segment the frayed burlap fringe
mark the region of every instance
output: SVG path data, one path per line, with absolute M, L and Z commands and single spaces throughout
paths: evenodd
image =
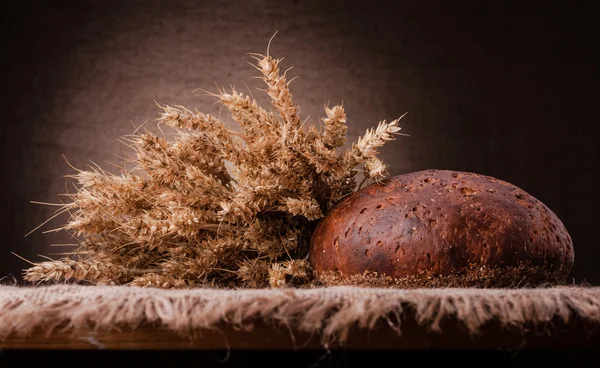
M 379 321 L 387 322 L 400 333 L 402 317 L 410 314 L 419 325 L 434 330 L 442 329 L 441 322 L 448 318 L 456 319 L 472 334 L 478 333 L 485 324 L 494 321 L 504 327 L 521 328 L 560 320 L 567 322 L 576 318 L 586 323 L 600 324 L 600 287 L 567 287 L 528 289 L 422 289 L 405 290 L 351 287 L 345 286 L 309 289 L 244 289 L 240 290 L 208 289 L 166 290 L 120 286 L 93 286 L 57 285 L 33 288 L 28 287 L 0 286 L 0 340 L 12 336 L 26 336 L 36 329 L 50 331 L 58 327 L 70 330 L 85 328 L 109 330 L 117 328 L 131 328 L 148 323 L 183 334 L 200 329 L 212 329 L 224 326 L 251 328 L 253 322 L 279 323 L 303 332 L 320 334 L 324 344 L 344 341 L 352 328 L 372 329 Z

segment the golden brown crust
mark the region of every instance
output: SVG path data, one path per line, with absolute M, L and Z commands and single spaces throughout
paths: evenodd
M 440 170 L 428 170 L 389 178 L 381 185 L 375 184 L 360 190 L 339 203 L 317 227 L 311 240 L 311 263 L 317 273 L 323 275 L 330 270 L 348 276 L 362 274 L 366 271 L 375 272 L 397 279 L 413 278 L 424 279 L 456 275 L 481 266 L 497 270 L 519 269 L 522 265 L 547 270 L 548 281 L 565 279 L 573 264 L 574 258 L 572 241 L 565 227 L 555 214 L 542 203 L 521 189 L 511 184 L 491 177 L 469 173 Z

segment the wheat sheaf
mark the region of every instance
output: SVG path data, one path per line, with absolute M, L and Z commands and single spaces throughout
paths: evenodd
M 132 151 L 132 168 L 115 175 L 95 165 L 86 170 L 76 169 L 70 177 L 76 181 L 77 191 L 67 195 L 69 203 L 62 205 L 56 214 L 70 213 L 68 221 L 61 229 L 80 239 L 79 246 L 62 259 L 35 263 L 23 272 L 25 279 L 32 282 L 68 281 L 95 284 L 119 284 L 166 288 L 211 287 L 274 287 L 315 285 L 308 259 L 308 240 L 315 223 L 338 201 L 357 189 L 356 175 L 362 171 L 366 180 L 377 181 L 387 176 L 386 165 L 377 157 L 379 148 L 399 134 L 398 118 L 390 122 L 382 121 L 341 153 L 346 142 L 347 122 L 344 106 L 325 107 L 325 116 L 317 126 L 301 119 L 298 107 L 292 99 L 286 74 L 280 71 L 280 60 L 270 56 L 268 47 L 265 55 L 249 54 L 254 60 L 274 109 L 270 111 L 258 105 L 254 99 L 235 90 L 219 90 L 212 94 L 227 110 L 241 129 L 234 131 L 218 118 L 180 106 L 159 105 L 161 112 L 157 120 L 159 127 L 169 127 L 174 133 L 169 138 L 146 131 L 124 139 Z

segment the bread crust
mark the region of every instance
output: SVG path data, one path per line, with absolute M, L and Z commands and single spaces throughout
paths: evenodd
M 545 277 L 555 280 L 563 280 L 571 270 L 574 260 L 572 240 L 560 219 L 544 204 L 523 190 L 509 183 L 492 177 L 471 173 L 442 170 L 426 170 L 393 177 L 380 184 L 373 184 L 349 196 L 336 205 L 317 226 L 311 238 L 310 261 L 317 275 L 337 273 L 345 277 L 371 272 L 398 279 L 424 279 L 450 276 L 468 272 L 481 266 L 491 269 L 522 269 L 524 274 L 529 267 L 544 271 Z

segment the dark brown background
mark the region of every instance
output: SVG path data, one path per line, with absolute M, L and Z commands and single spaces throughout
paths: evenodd
M 1 151 L 0 274 L 18 277 L 27 264 L 10 254 L 10 250 L 32 260 L 61 250 L 47 245 L 72 242 L 65 233 L 23 235 L 50 216 L 54 208 L 30 204 L 30 200 L 57 202 L 67 182 L 61 175 L 72 173 L 61 155 L 80 168 L 90 159 L 108 169 L 123 147 L 117 139 L 145 121 L 150 128 L 158 111 L 153 101 L 178 104 L 212 113 L 220 113 L 212 100 L 192 91 L 197 88 L 233 85 L 246 92 L 245 80 L 256 95 L 256 71 L 249 66 L 247 52 L 264 52 L 269 37 L 279 31 L 270 49 L 273 55 L 286 58 L 284 66 L 295 66 L 290 75 L 300 75 L 291 88 L 304 116 L 323 117 L 322 104 L 344 102 L 349 116 L 350 142 L 381 119 L 392 119 L 408 111 L 401 125 L 409 135 L 387 145 L 382 152 L 392 175 L 432 168 L 462 170 L 491 175 L 516 184 L 548 205 L 566 225 L 575 243 L 576 262 L 572 277 L 600 285 L 598 213 L 600 192 L 598 177 L 599 138 L 597 134 L 599 85 L 597 47 L 598 13 L 581 3 L 564 3 L 559 7 L 543 2 L 526 6 L 501 2 L 401 2 L 209 1 L 132 1 L 126 2 L 80 1 L 4 1 L 3 18 Z M 57 228 L 67 220 L 66 215 L 48 224 L 44 229 Z

